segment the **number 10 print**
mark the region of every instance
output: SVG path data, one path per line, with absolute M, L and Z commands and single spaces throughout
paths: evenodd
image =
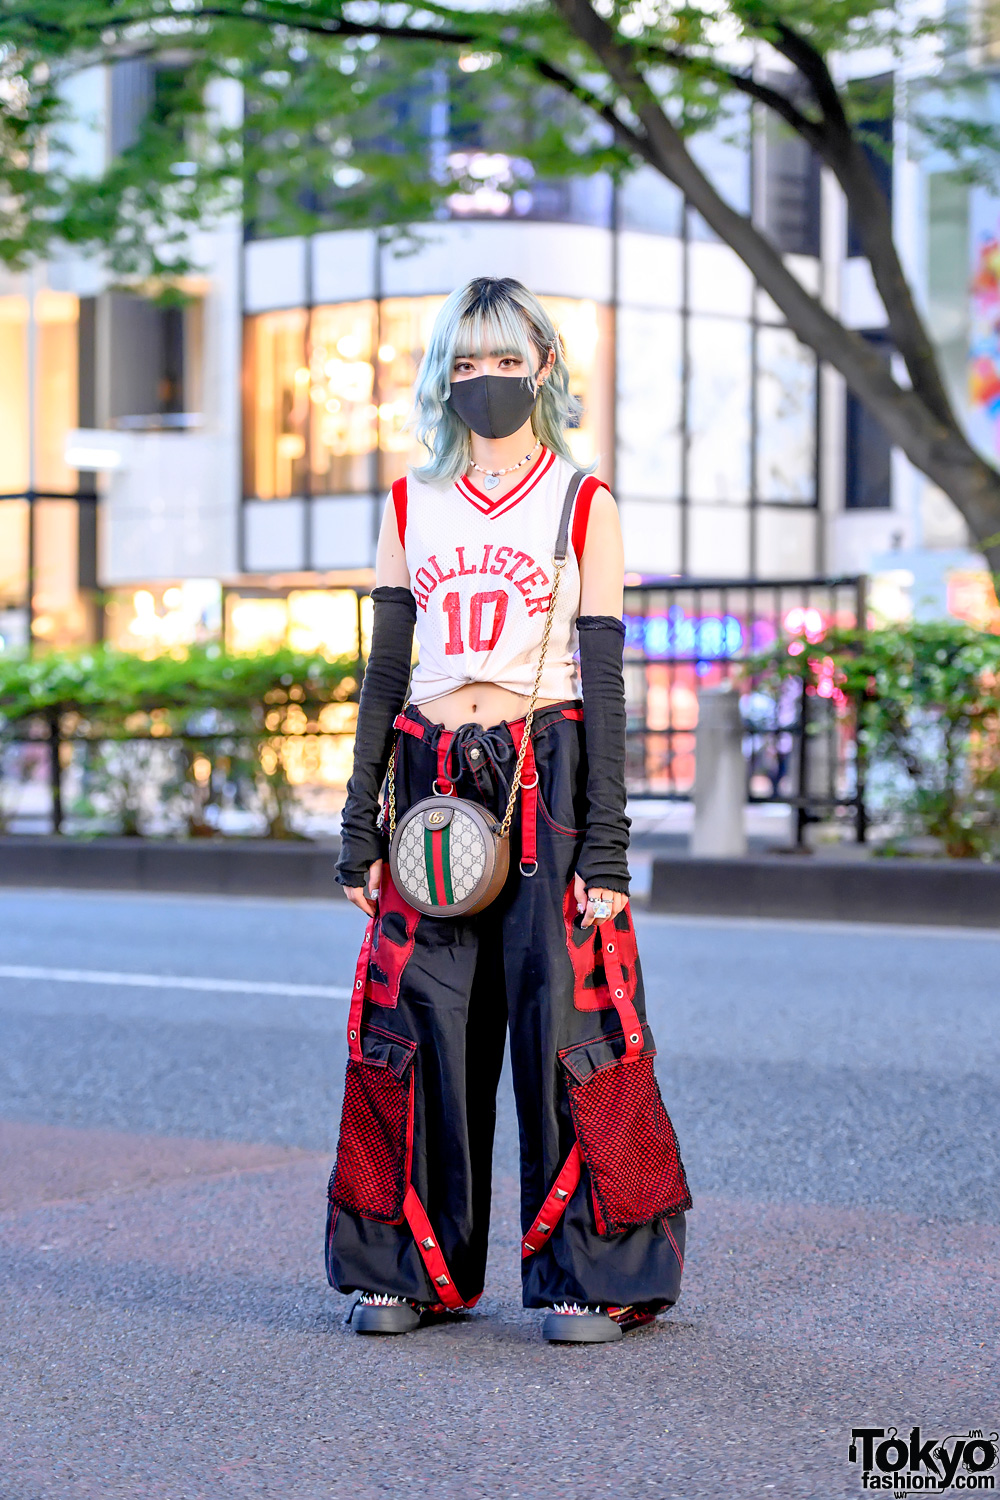
M 488 651 L 496 646 L 502 633 L 508 606 L 508 595 L 505 590 L 497 589 L 474 594 L 470 600 L 469 619 L 469 649 L 473 651 Z M 462 654 L 464 649 L 462 637 L 462 609 L 460 595 L 454 591 L 448 593 L 442 601 L 442 607 L 448 617 L 449 633 L 444 652 L 449 655 Z M 483 609 L 489 605 L 494 605 L 490 634 L 483 638 Z

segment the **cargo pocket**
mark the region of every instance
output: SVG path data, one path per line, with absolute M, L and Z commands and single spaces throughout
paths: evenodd
M 410 1171 L 411 1141 L 412 1069 L 416 1044 L 375 1028 L 366 1029 L 362 1039 L 362 1058 L 348 1060 L 342 1117 L 337 1155 L 328 1190 L 331 1205 L 343 1208 L 365 1218 L 389 1224 L 401 1224 Z
M 609 1235 L 682 1212 L 692 1204 L 673 1126 L 663 1104 L 653 1067 L 655 1052 L 649 1030 L 643 1026 L 643 1051 L 632 1058 L 625 1057 L 625 1037 L 621 1033 L 565 1049 L 560 1055 L 565 1072 L 572 1116 L 583 1162 L 589 1173 L 599 1234 Z

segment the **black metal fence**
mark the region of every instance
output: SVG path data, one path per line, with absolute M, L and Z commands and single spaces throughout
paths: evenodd
M 626 775 L 630 798 L 689 800 L 693 790 L 699 691 L 738 679 L 747 769 L 747 800 L 788 804 L 796 809 L 799 842 L 807 822 L 834 817 L 851 818 L 858 841 L 865 838 L 864 776 L 853 707 L 838 691 L 832 674 L 806 693 L 794 678 L 777 700 L 760 690 L 745 664 L 758 653 L 784 641 L 792 652 L 807 652 L 829 626 L 852 627 L 866 620 L 866 581 L 863 577 L 754 581 L 656 579 L 625 587 L 625 678 L 628 724 Z M 19 755 L 17 768 L 0 755 L 0 779 L 49 781 L 52 806 L 40 814 L 45 827 L 58 831 L 63 823 L 63 779 L 79 754 L 88 755 L 87 735 L 69 733 L 52 717 L 6 739 L 9 751 Z M 345 726 L 289 736 L 298 782 L 311 783 L 310 767 L 327 787 L 346 781 L 352 732 Z M 201 757 L 207 766 L 216 759 L 209 742 L 233 738 L 208 732 L 198 736 Z M 343 747 L 332 781 L 325 748 Z M 137 734 L 133 749 L 151 736 Z
M 864 781 L 853 706 L 844 700 L 832 678 L 821 675 L 818 688 L 803 692 L 799 680 L 790 681 L 778 700 L 760 691 L 745 665 L 756 654 L 784 641 L 793 654 L 807 651 L 829 626 L 851 628 L 866 622 L 866 580 L 862 577 L 753 581 L 652 579 L 625 589 L 625 675 L 628 722 L 627 775 L 630 797 L 685 800 L 693 793 L 699 691 L 738 678 L 747 768 L 747 795 L 750 802 L 782 802 L 796 808 L 799 840 L 807 822 L 838 816 L 851 818 L 859 842 L 865 838 Z

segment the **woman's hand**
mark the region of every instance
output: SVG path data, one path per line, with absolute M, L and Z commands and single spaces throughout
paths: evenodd
M 383 861 L 381 858 L 374 861 L 369 868 L 367 887 L 345 887 L 345 893 L 349 901 L 361 910 L 369 917 L 374 917 L 376 909 L 375 904 L 377 900 L 381 882 Z
M 585 914 L 581 926 L 587 928 L 597 920 L 594 914 L 593 905 L 595 901 L 603 900 L 609 903 L 611 907 L 610 915 L 601 921 L 611 921 L 628 905 L 629 897 L 623 893 L 608 891 L 598 887 L 586 888 L 582 878 L 577 874 L 574 878 L 574 892 L 578 911 Z

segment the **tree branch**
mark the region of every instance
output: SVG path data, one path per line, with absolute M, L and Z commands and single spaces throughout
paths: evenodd
M 808 118 L 787 95 L 755 79 L 750 75 L 729 70 L 717 63 L 685 53 L 679 49 L 658 46 L 643 49 L 650 58 L 681 69 L 704 73 L 708 76 L 763 105 L 779 116 L 819 153 L 823 148 L 823 125 Z
M 720 238 L 732 248 L 779 307 L 798 337 L 838 369 L 854 392 L 879 417 L 890 437 L 923 472 L 954 494 L 957 465 L 975 477 L 964 512 L 975 530 L 983 526 L 994 502 L 987 499 L 986 488 L 997 479 L 972 450 L 949 410 L 941 415 L 914 389 L 900 387 L 883 361 L 858 334 L 842 325 L 789 271 L 778 252 L 750 220 L 727 205 L 688 152 L 681 134 L 667 117 L 627 48 L 586 0 L 552 0 L 574 33 L 587 45 L 630 104 L 642 125 L 657 169 L 677 185 Z
M 817 150 L 836 177 L 853 212 L 856 230 L 870 265 L 895 344 L 904 361 L 912 383 L 930 409 L 941 421 L 955 423 L 954 414 L 929 335 L 917 307 L 895 247 L 891 208 L 874 175 L 870 163 L 847 118 L 841 98 L 824 58 L 808 41 L 783 22 L 777 22 L 774 47 L 794 66 L 809 85 L 821 110 L 825 126 Z

